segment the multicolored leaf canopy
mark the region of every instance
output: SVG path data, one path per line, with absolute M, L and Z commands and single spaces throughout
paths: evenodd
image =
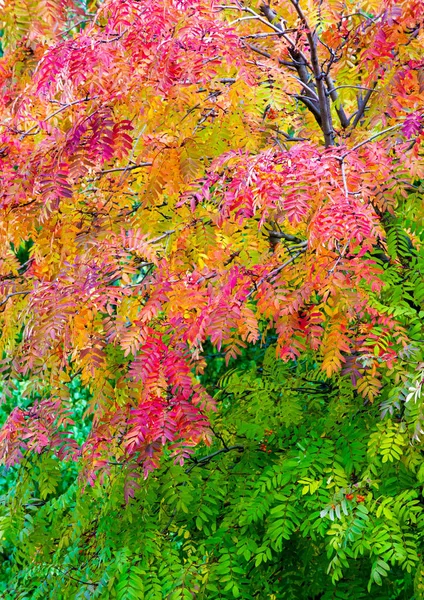
M 277 355 L 286 361 L 313 350 L 326 376 L 339 372 L 351 377 L 359 393 L 371 402 L 378 395 L 384 373 L 396 371 L 404 381 L 415 368 L 408 360 L 415 343 L 411 318 L 422 317 L 424 286 L 419 269 L 415 287 L 392 295 L 390 281 L 402 285 L 405 274 L 416 267 L 423 217 L 420 182 L 424 177 L 422 149 L 424 118 L 423 4 L 422 0 L 349 2 L 333 1 L 220 2 L 209 0 L 110 0 L 83 10 L 78 3 L 6 0 L 1 5 L 4 55 L 0 63 L 0 159 L 1 163 L 0 218 L 1 371 L 6 395 L 22 378 L 30 378 L 26 393 L 35 400 L 28 409 L 15 408 L 0 433 L 2 459 L 12 465 L 27 451 L 53 450 L 59 457 L 82 456 L 90 483 L 114 463 L 143 466 L 145 474 L 156 467 L 165 446 L 181 462 L 199 441 L 209 442 L 208 413 L 215 405 L 200 383 L 205 345 L 211 343 L 231 360 L 247 345 L 261 342 L 271 330 L 277 335 Z M 81 447 L 72 439 L 69 417 L 69 382 L 78 374 L 91 392 L 92 431 Z

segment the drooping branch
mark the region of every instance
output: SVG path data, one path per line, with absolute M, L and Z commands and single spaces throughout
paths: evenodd
M 46 116 L 43 121 L 45 123 L 51 119 L 58 115 L 67 109 L 78 104 L 85 103 L 94 100 L 98 98 L 98 96 L 94 96 L 90 97 L 88 95 L 87 97 L 63 104 L 62 106 L 52 113 Z M 35 135 L 34 132 L 38 132 L 40 125 L 38 122 L 29 129 L 25 131 L 20 131 L 20 140 L 29 135 Z

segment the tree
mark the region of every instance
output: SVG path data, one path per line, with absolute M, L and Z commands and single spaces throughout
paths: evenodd
M 111 0 L 87 7 L 77 3 L 7 0 L 2 4 L 1 115 L 0 158 L 2 162 L 0 295 L 2 394 L 7 398 L 0 437 L 7 498 L 3 515 L 4 592 L 5 598 L 233 598 L 348 598 L 377 597 L 374 584 L 383 585 L 381 598 L 410 598 L 414 574 L 416 598 L 423 596 L 423 568 L 417 569 L 422 541 L 421 469 L 424 265 L 422 242 L 423 1 L 348 3 L 334 2 L 217 3 L 210 0 Z

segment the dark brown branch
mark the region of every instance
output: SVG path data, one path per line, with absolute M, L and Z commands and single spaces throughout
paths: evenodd
M 313 71 L 313 67 L 308 62 L 305 56 L 291 44 L 288 50 L 293 61 L 293 65 L 296 70 L 304 88 L 303 93 L 297 96 L 313 114 L 319 126 L 322 128 L 322 121 L 319 103 L 319 95 L 317 100 L 316 86 L 314 82 L 311 78 L 310 71 Z M 269 5 L 264 3 L 260 9 L 262 13 L 270 22 L 274 22 L 277 14 Z M 285 31 L 281 23 L 276 26 L 281 30 L 282 34 Z
M 279 231 L 272 230 L 268 232 L 269 237 L 272 238 L 279 239 L 283 239 L 287 241 L 296 242 L 301 242 L 302 240 L 296 236 L 294 235 Z
M 310 56 L 317 90 L 319 99 L 319 108 L 321 119 L 321 126 L 324 136 L 324 142 L 326 147 L 334 146 L 334 135 L 330 107 L 324 84 L 325 75 L 322 71 L 319 61 L 317 46 L 318 37 L 315 31 L 311 32 L 308 22 L 299 4 L 298 0 L 290 0 L 298 15 L 305 29 L 310 48 Z
M 349 120 L 340 101 L 337 89 L 343 86 L 339 86 L 336 88 L 330 74 L 326 74 L 326 83 L 328 88 L 327 93 L 335 104 L 335 109 L 339 118 L 340 124 L 343 129 L 347 128 L 349 124 Z
M 322 122 L 320 110 L 316 103 L 312 100 L 306 96 L 302 95 L 296 95 L 295 97 L 299 100 L 311 111 L 315 118 L 319 126 L 322 127 Z
M 193 459 L 194 461 L 192 465 L 185 470 L 186 474 L 190 473 L 195 467 L 202 466 L 208 463 L 215 457 L 221 454 L 231 452 L 229 451 L 235 450 L 244 451 L 244 446 L 240 445 L 234 445 L 232 446 L 227 446 L 208 455 L 199 459 Z
M 298 72 L 299 76 L 303 83 L 310 87 L 313 87 L 313 83 L 310 79 L 308 68 L 312 71 L 312 67 L 307 60 L 303 53 L 296 49 L 294 44 L 290 38 L 286 34 L 287 32 L 292 30 L 285 30 L 284 23 L 280 23 L 273 26 L 281 32 L 281 36 L 287 40 L 289 44 L 289 52 L 293 60 L 293 64 Z M 269 22 L 273 24 L 278 14 L 267 4 L 263 3 L 260 9 Z
M 21 291 L 11 292 L 8 294 L 6 296 L 0 303 L 0 307 L 1 307 L 6 304 L 8 300 L 12 297 L 16 295 L 21 295 L 25 296 L 29 294 L 31 292 L 27 290 L 28 291 Z
M 285 262 L 269 272 L 268 274 L 259 279 L 259 281 L 255 284 L 253 289 L 247 294 L 246 299 L 247 299 L 253 295 L 263 283 L 271 279 L 276 276 L 286 267 L 295 261 L 302 253 L 306 251 L 308 241 L 306 241 L 296 246 L 300 249 L 295 254 L 285 261 Z
M 286 141 L 291 142 L 298 142 L 305 141 L 309 138 L 297 137 L 292 137 L 287 133 L 283 131 L 282 132 L 279 128 L 275 128 L 271 126 L 271 129 L 277 133 L 278 135 L 282 135 L 285 139 Z
M 86 183 L 91 183 L 97 180 L 107 174 L 118 172 L 128 172 L 133 170 L 142 168 L 152 166 L 153 163 L 149 162 L 144 162 L 146 163 L 142 163 L 134 165 L 128 165 L 124 167 L 118 167 L 99 171 L 94 178 L 88 179 Z
M 362 118 L 365 112 L 368 103 L 370 99 L 372 94 L 375 90 L 377 82 L 375 82 L 373 87 L 368 90 L 363 99 L 358 101 L 358 109 L 356 113 L 350 118 L 354 117 L 352 124 L 352 128 L 354 129 Z
M 253 51 L 262 56 L 266 58 L 272 58 L 271 54 L 259 47 L 250 43 L 246 43 L 247 46 Z M 277 60 L 280 65 L 285 66 L 291 69 L 296 70 L 296 66 L 293 62 L 287 61 L 285 61 L 279 58 L 274 59 Z
M 121 172 L 134 170 L 140 168 L 151 166 L 152 166 L 152 162 L 144 162 L 146 163 L 142 163 L 134 165 L 129 165 L 125 167 L 112 168 L 110 169 L 100 171 L 101 176 L 102 175 L 107 174 L 115 172 Z

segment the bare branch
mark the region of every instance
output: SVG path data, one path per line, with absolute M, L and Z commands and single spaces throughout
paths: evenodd
M 342 128 L 347 128 L 349 124 L 349 120 L 340 101 L 337 91 L 341 87 L 349 87 L 347 86 L 341 86 L 335 87 L 332 79 L 329 73 L 327 73 L 326 78 L 326 82 L 328 89 L 326 93 L 330 96 L 331 100 L 335 103 L 335 108 Z
M 295 98 L 299 100 L 311 111 L 315 118 L 319 126 L 321 127 L 322 123 L 321 114 L 319 108 L 314 101 L 309 98 L 309 97 L 302 95 L 295 95 Z
M 310 75 L 309 71 L 314 72 L 312 65 L 311 66 L 303 53 L 296 49 L 294 44 L 290 41 L 289 53 L 293 60 L 293 65 L 298 73 L 299 79 L 305 92 L 296 96 L 313 114 L 319 126 L 323 129 L 323 122 L 321 116 L 320 103 L 319 96 L 316 92 L 316 86 Z M 261 11 L 271 23 L 277 18 L 276 12 L 267 4 L 263 3 L 261 7 Z M 281 25 L 279 30 L 284 31 Z
M 192 465 L 185 470 L 186 474 L 190 473 L 195 467 L 202 466 L 209 462 L 215 457 L 221 454 L 229 452 L 233 450 L 244 451 L 244 446 L 240 445 L 235 445 L 231 446 L 227 446 L 208 455 L 199 459 L 193 459 L 194 461 Z
M 319 98 L 317 94 L 313 88 L 309 85 L 303 82 L 301 79 L 290 74 L 286 75 L 294 79 L 299 82 L 304 89 L 308 92 L 309 92 L 308 97 L 312 97 L 314 99 L 318 102 L 319 102 Z
M 63 36 L 67 35 L 69 33 L 74 29 L 87 22 L 91 21 L 90 17 L 85 17 L 87 18 L 82 19 L 67 29 L 60 33 L 62 34 L 59 35 Z
M 340 157 L 333 157 L 341 162 L 351 153 L 370 142 L 379 137 L 385 135 L 390 132 L 400 129 L 402 126 L 402 124 L 397 124 L 379 132 L 371 136 L 365 140 L 357 144 L 347 151 Z
M 300 243 L 298 247 L 302 246 L 302 249 L 298 250 L 295 255 L 292 256 L 288 259 L 282 264 L 277 267 L 264 276 L 257 282 L 252 290 L 247 294 L 246 299 L 252 296 L 263 283 L 271 279 L 277 275 L 286 267 L 295 261 L 302 253 L 306 251 L 307 241 Z
M 31 292 L 28 290 L 25 291 L 21 291 L 11 292 L 8 294 L 6 296 L 0 303 L 0 307 L 4 306 L 12 296 L 21 295 L 25 296 L 29 294 Z
M 352 125 L 353 130 L 357 125 L 363 116 L 365 112 L 368 103 L 375 88 L 377 84 L 377 82 L 376 81 L 372 89 L 368 89 L 367 93 L 362 101 L 358 101 L 358 110 L 355 114 L 354 119 Z M 354 116 L 352 115 L 351 119 Z
M 43 121 L 46 122 L 65 110 L 70 107 L 78 104 L 88 102 L 98 98 L 98 95 L 93 97 L 88 97 L 68 103 L 62 106 L 57 110 L 49 115 Z M 37 123 L 28 130 L 21 133 L 20 140 L 21 140 L 39 127 L 39 124 Z
M 276 25 L 270 20 L 265 19 L 262 17 L 252 9 L 248 7 L 243 7 L 242 11 L 250 13 L 251 17 L 242 17 L 238 19 L 229 24 L 234 24 L 241 20 L 253 19 L 258 21 L 277 32 L 286 39 L 288 39 L 289 43 L 294 47 L 294 42 L 285 35 L 285 31 L 283 27 L 279 25 Z
M 321 119 L 321 126 L 324 136 L 325 147 L 334 146 L 334 134 L 329 103 L 324 84 L 325 75 L 322 71 L 319 61 L 317 46 L 317 42 L 318 38 L 316 32 L 312 32 L 305 15 L 299 4 L 299 0 L 290 0 L 298 15 L 305 29 L 310 48 L 310 53 L 312 66 L 319 99 L 319 108 Z
M 260 33 L 245 35 L 240 37 L 240 39 L 259 39 L 278 36 L 279 38 L 281 34 L 276 32 L 272 32 L 268 33 Z M 296 31 L 293 29 L 291 30 L 286 30 L 289 31 Z
M 327 94 L 331 96 L 332 92 L 333 92 L 340 89 L 347 88 L 362 90 L 373 92 L 379 92 L 375 88 L 371 88 L 363 86 L 357 85 L 339 85 L 335 87 L 333 87 L 327 91 Z
M 269 237 L 272 238 L 279 239 L 283 239 L 287 241 L 298 242 L 300 243 L 301 241 L 297 236 L 283 232 L 274 230 L 272 230 L 268 232 Z
M 169 231 L 165 231 L 164 233 L 157 237 L 153 239 L 148 241 L 148 243 L 154 244 L 169 236 L 173 234 L 177 230 L 167 230 Z
M 250 43 L 246 43 L 247 46 L 253 51 L 257 53 L 266 58 L 272 58 L 271 54 L 259 47 Z M 288 61 L 285 61 L 279 58 L 274 59 L 277 60 L 280 65 L 286 66 L 289 68 L 296 70 L 296 64 Z
M 306 66 L 312 71 L 312 67 L 307 60 L 306 56 L 296 48 L 296 44 L 287 36 L 287 32 L 292 31 L 292 29 L 286 29 L 284 21 L 281 21 L 280 24 L 275 25 L 281 33 L 281 37 L 287 40 L 290 46 L 289 51 L 292 57 L 296 67 L 298 69 L 299 75 L 304 83 L 309 83 L 309 76 Z M 267 4 L 263 3 L 260 9 L 269 22 L 273 24 L 278 14 Z M 295 31 L 298 31 L 296 27 Z
M 111 173 L 132 171 L 136 169 L 152 166 L 153 163 L 149 162 L 146 162 L 135 165 L 128 165 L 125 167 L 119 167 L 103 170 L 101 170 L 94 178 L 86 180 L 88 184 L 89 183 L 96 181 L 104 175 Z
M 282 135 L 284 137 L 286 141 L 291 142 L 298 142 L 305 141 L 309 138 L 297 137 L 292 137 L 287 133 L 283 131 L 276 127 L 271 126 L 271 129 L 277 133 L 278 135 Z

